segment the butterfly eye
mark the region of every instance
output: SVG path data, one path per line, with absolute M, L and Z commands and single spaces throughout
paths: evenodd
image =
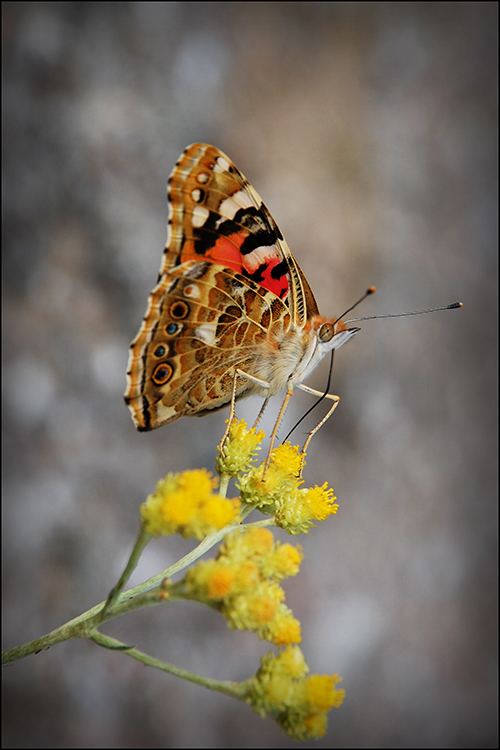
M 169 381 L 172 376 L 173 372 L 173 368 L 169 363 L 164 363 L 157 366 L 153 373 L 152 378 L 156 385 L 162 385 Z
M 325 343 L 329 342 L 333 338 L 335 331 L 334 326 L 328 323 L 324 323 L 319 329 L 318 336 L 321 342 Z
M 187 317 L 190 311 L 190 309 L 187 303 L 181 300 L 179 300 L 172 304 L 170 309 L 170 313 L 171 317 L 177 320 L 183 319 Z
M 157 357 L 162 357 L 165 355 L 166 351 L 165 346 L 159 345 L 154 352 L 154 355 Z

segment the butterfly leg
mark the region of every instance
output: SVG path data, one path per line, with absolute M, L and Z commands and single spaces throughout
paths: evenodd
M 229 433 L 230 426 L 235 412 L 236 390 L 237 377 L 241 376 L 263 388 L 269 388 L 269 384 L 265 381 L 235 368 L 233 384 L 230 415 L 225 433 L 219 447 L 222 449 Z M 274 442 L 281 422 L 293 393 L 293 385 L 289 380 L 287 391 L 277 419 L 270 438 L 270 445 L 263 473 L 263 481 L 265 481 L 266 474 L 270 463 L 271 454 Z M 335 404 L 327 415 L 315 429 L 309 435 L 305 447 L 307 447 L 313 434 L 317 431 L 328 418 L 336 406 L 336 402 Z M 270 397 L 267 397 L 260 411 L 255 424 L 259 421 Z M 319 396 L 324 395 L 306 386 L 300 385 L 302 389 Z M 334 399 L 339 398 L 328 393 L 327 397 Z
M 253 429 L 256 429 L 261 419 L 269 401 L 269 397 L 265 398 L 265 399 L 256 419 L 253 426 Z
M 225 443 L 229 434 L 230 428 L 235 415 L 236 388 L 238 374 L 243 374 L 235 368 L 233 379 L 232 394 L 231 393 L 230 412 L 229 417 L 227 421 L 227 426 L 224 434 L 219 444 L 219 451 L 221 455 Z
M 313 437 L 316 433 L 325 423 L 333 413 L 337 406 L 340 400 L 340 397 L 332 394 L 325 394 L 302 384 L 297 384 L 297 387 L 306 392 L 316 396 L 323 397 L 332 401 L 332 405 L 327 413 L 316 426 L 312 431 L 310 431 L 302 449 L 301 455 L 302 461 L 299 476 L 301 476 L 305 457 L 307 449 Z
M 278 430 L 290 400 L 293 393 L 293 384 L 289 380 L 288 385 L 287 392 L 274 427 L 270 437 L 270 444 L 262 479 L 265 480 L 271 457 L 271 454 Z M 269 388 L 269 384 L 265 381 L 250 375 L 240 370 L 236 370 L 235 373 L 242 376 L 260 386 L 264 388 Z M 260 411 L 255 424 L 257 425 L 269 400 L 267 396 Z M 316 395 L 324 395 L 319 393 Z M 234 387 L 233 389 L 233 396 L 234 394 Z M 317 429 L 321 426 L 322 422 Z
M 237 377 L 241 376 L 262 387 L 263 388 L 269 388 L 269 384 L 265 381 L 254 376 L 251 376 L 243 371 L 236 368 L 234 372 L 232 392 L 230 406 L 230 414 L 227 423 L 227 427 L 223 437 L 219 444 L 219 449 L 221 452 L 229 433 L 232 421 L 235 415 L 236 387 L 237 381 Z M 257 417 L 254 427 L 256 427 L 260 419 L 269 400 L 268 396 L 264 402 Z
M 280 425 L 293 393 L 293 385 L 289 380 L 287 391 L 282 405 L 270 438 L 270 444 L 262 478 L 265 482 L 266 475 L 270 462 L 272 449 Z
M 228 421 L 228 426 L 220 445 L 221 451 L 229 432 L 231 422 L 234 417 L 236 394 L 236 383 L 237 376 L 241 376 L 263 388 L 269 388 L 269 383 L 261 379 L 251 375 L 239 369 L 235 369 L 231 402 L 231 408 L 230 417 Z M 265 481 L 266 474 L 269 466 L 271 453 L 278 429 L 291 397 L 293 392 L 293 386 L 290 381 L 288 389 L 270 439 L 270 445 L 263 474 L 263 481 Z M 255 425 L 256 426 L 261 417 L 270 397 L 267 397 L 258 415 Z

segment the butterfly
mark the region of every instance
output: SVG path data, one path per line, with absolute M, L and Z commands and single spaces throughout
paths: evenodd
M 167 188 L 169 211 L 167 241 L 157 282 L 150 295 L 142 325 L 130 348 L 125 399 L 137 430 L 151 430 L 186 416 L 201 416 L 251 394 L 259 394 L 266 399 L 284 390 L 287 394 L 273 436 L 295 386 L 310 393 L 329 398 L 334 402 L 322 425 L 338 403 L 338 396 L 319 393 L 302 382 L 327 353 L 345 344 L 359 329 L 349 329 L 341 322 L 322 317 L 310 287 L 271 214 L 256 191 L 228 157 L 214 146 L 198 143 L 185 148 L 169 178 Z

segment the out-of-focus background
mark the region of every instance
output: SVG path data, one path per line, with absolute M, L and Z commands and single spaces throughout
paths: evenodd
M 419 309 L 462 300 L 463 310 L 361 324 L 363 330 L 336 356 L 333 389 L 343 400 L 310 447 L 305 484 L 330 482 L 340 502 L 339 514 L 299 539 L 306 555 L 300 575 L 286 583 L 287 602 L 303 625 L 303 650 L 312 672 L 341 673 L 347 697 L 341 710 L 332 710 L 327 736 L 314 747 L 497 747 L 497 447 L 496 443 L 497 287 L 497 3 L 214 2 L 2 3 L 3 69 L 4 649 L 38 637 L 102 600 L 119 575 L 137 532 L 139 505 L 165 472 L 203 466 L 211 469 L 227 413 L 178 422 L 149 434 L 137 434 L 122 399 L 129 342 L 136 334 L 157 274 L 166 235 L 166 179 L 181 150 L 194 141 L 210 142 L 227 152 L 264 198 L 311 284 L 323 315 L 339 315 L 372 283 L 378 292 L 358 310 L 359 316 Z M 297 747 L 268 719 L 263 721 L 244 705 L 151 670 L 86 642 L 69 642 L 4 670 L 4 747 Z M 253 674 L 269 645 L 246 633 L 228 632 L 223 618 L 187 602 L 124 617 L 103 629 L 166 661 L 213 678 L 241 680 Z M 193 547 L 193 543 L 169 538 L 147 547 L 133 584 L 161 570 Z M 285 424 L 290 427 L 312 402 L 306 395 L 296 394 Z M 241 402 L 237 412 L 251 420 L 260 403 Z M 326 363 L 308 382 L 319 389 L 326 383 Z M 279 404 L 268 409 L 266 427 L 273 423 Z

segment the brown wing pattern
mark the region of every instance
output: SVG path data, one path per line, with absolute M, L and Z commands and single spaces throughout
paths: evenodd
M 290 314 L 287 307 L 274 295 L 239 274 L 210 263 L 187 262 L 171 272 L 151 294 L 149 308 L 141 330 L 131 346 L 125 398 L 138 430 L 150 430 L 185 416 L 198 415 L 222 407 L 231 400 L 235 366 L 249 373 L 253 372 L 256 351 L 271 336 L 279 336 L 290 327 Z M 256 386 L 242 376 L 237 383 L 237 396 L 249 395 Z

